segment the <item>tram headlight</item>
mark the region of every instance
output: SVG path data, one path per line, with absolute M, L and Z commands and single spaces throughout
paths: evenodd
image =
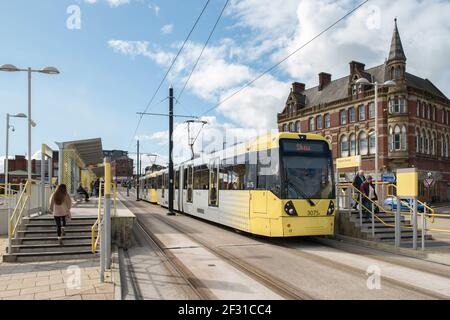
M 298 216 L 297 212 L 296 211 L 294 204 L 290 201 L 285 204 L 284 211 L 290 216 Z
M 334 213 L 334 209 L 335 209 L 333 201 L 330 201 L 329 206 L 327 210 L 327 215 L 332 215 Z

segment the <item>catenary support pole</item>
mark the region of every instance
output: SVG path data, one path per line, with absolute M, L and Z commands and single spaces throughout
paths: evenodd
M 140 191 L 140 143 L 138 139 L 137 142 L 137 153 L 136 178 L 136 200 L 139 201 L 140 199 L 140 195 L 139 197 Z
M 175 215 L 173 207 L 174 197 L 174 175 L 173 152 L 173 107 L 174 103 L 173 102 L 174 98 L 172 85 L 169 89 L 169 205 L 168 203 L 169 210 L 168 215 Z

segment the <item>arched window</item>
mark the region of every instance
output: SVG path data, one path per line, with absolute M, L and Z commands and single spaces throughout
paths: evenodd
M 295 124 L 295 131 L 297 132 L 301 132 L 301 130 L 300 121 L 296 121 Z
M 350 155 L 352 156 L 356 155 L 356 136 L 353 132 L 350 136 L 349 141 L 350 139 Z
M 444 157 L 448 158 L 448 137 L 449 136 L 445 135 L 444 142 Z
M 367 155 L 368 151 L 368 141 L 366 132 L 362 131 L 359 135 L 358 141 L 359 149 L 359 154 L 362 155 Z
M 395 77 L 396 79 L 401 78 L 401 67 L 399 66 L 397 66 L 395 70 Z
M 389 151 L 393 152 L 392 151 L 394 150 L 393 143 L 393 128 L 391 127 L 389 127 L 388 144 Z
M 401 131 L 401 149 L 404 151 L 408 150 L 407 149 L 408 140 L 407 139 L 407 129 L 405 125 L 403 125 Z
M 420 151 L 423 155 L 425 152 L 425 135 L 423 131 L 423 129 L 420 133 Z
M 433 132 L 431 134 L 431 153 L 434 157 L 436 154 L 436 134 L 437 133 Z
M 420 115 L 420 108 L 421 104 L 419 100 L 417 100 L 416 109 L 416 116 L 419 117 Z
M 423 101 L 422 106 L 422 118 L 425 118 L 426 112 L 426 105 Z
M 427 132 L 423 132 L 424 138 L 424 153 L 428 154 L 430 153 L 429 144 L 429 136 Z
M 441 144 L 440 145 L 441 149 L 441 153 L 440 153 L 443 158 L 444 156 L 444 140 L 445 138 L 443 134 L 440 135 L 441 140 Z
M 371 154 L 375 154 L 376 150 L 375 140 L 375 131 L 373 130 L 369 132 L 369 153 Z
M 317 118 L 317 129 L 319 130 L 323 128 L 323 124 L 322 120 L 323 122 L 322 118 L 323 119 L 321 115 L 318 115 Z
M 312 116 L 309 120 L 309 131 L 315 131 L 315 126 L 314 119 Z
M 420 151 L 420 146 L 419 148 L 420 140 L 419 142 L 420 138 L 419 136 L 420 134 L 418 128 L 416 128 L 415 131 L 415 147 L 416 153 L 419 153 Z
M 325 124 L 325 128 L 329 128 L 331 127 L 330 114 L 325 114 L 324 118 L 325 122 L 324 120 Z
M 290 129 L 290 132 L 295 132 L 295 129 L 294 124 L 292 121 L 289 125 Z
M 397 151 L 401 150 L 401 130 L 399 126 L 397 124 L 393 130 L 392 141 L 392 145 L 391 149 L 395 151 Z M 392 128 L 390 129 L 392 130 Z M 391 132 L 392 135 L 392 131 Z
M 282 132 L 283 131 L 284 132 L 288 132 L 288 124 L 287 123 L 283 124 Z
M 343 135 L 341 138 L 340 145 L 341 157 L 348 157 L 349 147 L 348 140 L 347 136 Z

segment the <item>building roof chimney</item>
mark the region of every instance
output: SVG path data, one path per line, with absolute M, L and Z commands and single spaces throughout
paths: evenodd
M 331 82 L 331 74 L 323 72 L 319 73 L 319 91 L 320 91 L 327 85 Z
M 292 83 L 292 92 L 296 94 L 299 94 L 305 91 L 305 84 L 303 83 L 296 82 Z

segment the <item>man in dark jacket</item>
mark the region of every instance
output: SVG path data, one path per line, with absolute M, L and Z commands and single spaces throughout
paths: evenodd
M 363 195 L 362 203 L 363 205 L 363 213 L 367 216 L 365 217 L 371 218 L 371 213 L 373 204 L 370 200 L 374 201 L 378 200 L 377 195 L 375 189 L 375 185 L 373 184 L 373 180 L 371 176 L 369 175 L 366 179 L 361 185 L 360 190 Z M 374 210 L 376 209 L 375 207 Z
M 353 181 L 352 185 L 356 190 L 360 190 L 362 184 L 365 180 L 364 172 L 363 170 L 359 170 Z M 357 209 L 358 203 L 356 199 L 355 198 L 355 202 L 353 206 L 353 209 Z M 357 199 L 360 197 L 358 196 L 360 195 L 356 194 Z

